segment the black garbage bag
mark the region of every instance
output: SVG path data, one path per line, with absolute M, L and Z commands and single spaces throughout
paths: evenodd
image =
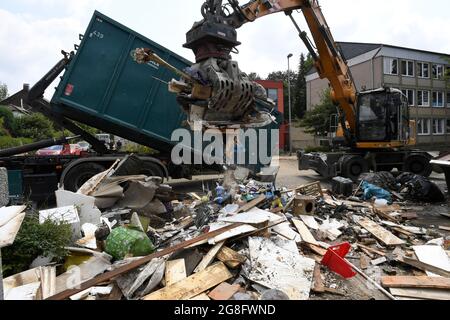
M 386 190 L 390 190 L 395 191 L 399 190 L 399 186 L 394 176 L 389 172 L 377 172 L 375 173 L 364 173 L 359 177 L 359 181 L 365 181 L 371 184 Z
M 428 179 L 422 176 L 416 175 L 412 173 L 404 173 L 397 177 L 397 181 L 401 186 L 401 190 L 405 190 L 406 196 L 411 200 L 421 201 L 425 202 L 434 203 L 441 202 L 445 201 L 445 197 L 439 187 Z

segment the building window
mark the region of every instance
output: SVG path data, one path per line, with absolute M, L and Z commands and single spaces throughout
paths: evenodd
M 398 75 L 398 60 L 393 58 L 384 58 L 384 73 L 390 75 Z
M 432 106 L 435 107 L 444 107 L 444 93 L 439 91 L 433 91 L 432 96 Z
M 402 60 L 401 63 L 401 70 L 402 76 L 414 77 L 414 62 L 412 61 Z
M 415 104 L 414 94 L 414 90 L 408 89 L 403 89 L 402 92 L 408 98 L 409 106 L 414 106 Z
M 447 104 L 447 107 L 450 107 L 450 91 L 448 92 L 447 93 L 447 102 L 446 100 Z
M 433 119 L 433 134 L 436 135 L 444 135 L 445 133 L 445 125 L 446 127 L 445 119 Z
M 269 99 L 273 100 L 276 104 L 278 107 L 278 90 L 276 89 L 267 89 L 267 94 Z
M 431 120 L 429 119 L 418 119 L 417 126 L 417 134 L 420 135 L 430 135 L 431 132 L 430 129 Z
M 429 78 L 429 64 L 427 63 L 423 63 L 419 62 L 417 65 L 417 69 L 418 77 L 423 78 Z
M 447 134 L 450 134 L 450 119 L 448 119 L 447 122 L 447 129 L 446 130 Z
M 430 105 L 429 95 L 429 91 L 419 90 L 418 91 L 417 99 L 418 99 L 417 103 L 419 107 L 429 107 Z
M 435 64 L 433 64 L 432 69 L 433 78 L 436 79 L 441 79 L 443 77 L 444 67 L 443 65 Z

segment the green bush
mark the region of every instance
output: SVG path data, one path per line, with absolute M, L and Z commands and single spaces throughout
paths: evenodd
M 146 146 L 140 145 L 131 144 L 121 149 L 122 152 L 123 150 L 128 153 L 145 154 L 155 154 L 158 152 Z
M 32 143 L 33 141 L 32 139 L 24 138 L 14 138 L 10 136 L 4 135 L 6 136 L 0 136 L 0 150 L 16 147 L 17 147 Z
M 15 125 L 14 136 L 18 137 L 22 137 L 31 139 L 35 141 L 43 140 L 55 137 L 56 133 L 52 122 L 43 115 L 37 113 L 35 114 L 29 115 L 18 118 L 15 119 Z
M 6 277 L 28 270 L 31 263 L 39 256 L 45 256 L 54 257 L 53 261 L 60 263 L 69 254 L 65 248 L 71 243 L 71 226 L 65 223 L 58 223 L 48 220 L 41 224 L 39 222 L 39 218 L 37 213 L 29 213 L 24 220 L 13 245 L 2 249 L 3 267 L 4 276 Z
M 3 124 L 4 128 L 11 132 L 14 128 L 15 120 L 13 113 L 7 108 L 4 106 L 0 106 L 0 119 L 3 119 Z

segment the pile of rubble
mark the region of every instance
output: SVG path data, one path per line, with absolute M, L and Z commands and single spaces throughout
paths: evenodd
M 333 190 L 323 190 L 319 182 L 292 189 L 276 188 L 273 182 L 263 183 L 248 178 L 248 171 L 241 168 L 227 171 L 215 190 L 199 194 L 177 194 L 158 177 L 118 175 L 125 164 L 116 164 L 111 169 L 91 179 L 76 193 L 61 190 L 57 191 L 57 208 L 40 212 L 40 218 L 63 220 L 71 225 L 74 244 L 63 268 L 48 263 L 4 280 L 6 299 L 102 300 L 138 299 L 151 300 L 293 300 L 355 298 L 353 287 L 358 285 L 362 298 L 393 299 L 409 298 L 428 299 L 450 299 L 450 261 L 448 253 L 449 240 L 440 231 L 415 227 L 410 223 L 417 216 L 408 209 L 407 198 L 418 192 L 416 179 L 406 179 L 403 184 L 380 185 L 391 179 L 378 176 L 364 177 L 355 191 L 353 182 L 340 178 L 333 179 Z

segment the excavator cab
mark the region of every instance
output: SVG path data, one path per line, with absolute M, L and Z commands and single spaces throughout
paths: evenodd
M 356 106 L 357 119 L 356 134 L 356 139 L 358 144 L 363 144 L 369 148 L 386 148 L 399 147 L 407 145 L 411 135 L 410 130 L 409 114 L 408 99 L 400 90 L 391 88 L 383 88 L 381 89 L 362 92 L 358 94 Z

